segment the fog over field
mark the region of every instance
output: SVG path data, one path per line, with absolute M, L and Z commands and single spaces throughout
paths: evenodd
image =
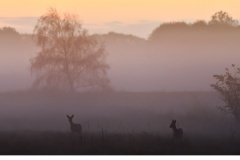
M 217 28 L 213 29 L 197 28 L 180 28 L 165 28 L 161 26 L 152 33 L 148 39 L 143 39 L 136 36 L 110 32 L 109 34 L 101 35 L 96 35 L 105 45 L 107 52 L 108 50 L 107 62 L 110 66 L 108 74 L 112 88 L 116 91 L 149 91 L 212 91 L 210 86 L 213 82 L 213 74 L 219 74 L 224 72 L 224 69 L 232 64 L 237 64 L 240 57 L 238 45 L 240 30 L 232 28 Z M 7 37 L 2 36 L 0 46 L 1 58 L 0 69 L 1 79 L 0 88 L 2 92 L 7 91 L 30 89 L 33 79 L 30 73 L 30 59 L 36 55 L 38 49 L 34 43 L 33 38 L 29 35 L 14 35 Z
M 240 57 L 238 44 L 240 31 L 234 28 L 214 28 L 216 29 L 197 28 L 181 22 L 177 23 L 169 24 L 169 28 L 161 25 L 146 39 L 139 38 L 135 36 L 111 32 L 103 35 L 93 35 L 105 44 L 108 53 L 107 58 L 107 63 L 111 66 L 108 75 L 113 92 L 105 93 L 93 93 L 66 95 L 57 95 L 49 93 L 44 94 L 33 91 L 26 93 L 31 87 L 34 78 L 30 72 L 30 58 L 34 57 L 39 49 L 35 44 L 31 35 L 22 35 L 16 32 L 1 37 L 1 50 L 2 56 L 0 66 L 1 74 L 0 85 L 2 96 L 1 95 L 2 118 L 7 118 L 2 125 L 2 129 L 33 129 L 66 130 L 67 123 L 66 114 L 76 113 L 76 120 L 83 122 L 85 126 L 91 125 L 96 129 L 106 128 L 112 131 L 126 131 L 130 132 L 134 130 L 144 131 L 150 128 L 155 131 L 159 131 L 160 123 L 164 128 L 164 132 L 170 131 L 168 127 L 169 119 L 182 119 L 181 123 L 188 124 L 190 116 L 202 125 L 205 124 L 206 116 L 211 119 L 212 114 L 220 118 L 218 123 L 218 118 L 209 123 L 210 127 L 214 126 L 221 130 L 221 125 L 216 126 L 210 123 L 222 124 L 221 112 L 215 107 L 224 103 L 218 97 L 217 93 L 213 92 L 210 84 L 214 83 L 213 74 L 222 74 L 225 68 L 232 64 L 237 64 Z M 187 27 L 188 31 L 184 28 L 177 26 L 177 24 Z M 231 121 L 231 115 L 227 122 Z M 201 123 L 201 118 L 205 120 Z M 202 126 L 204 131 L 207 129 Z
M 37 92 L 25 93 L 21 92 L 17 93 L 1 94 L 1 111 L 0 115 L 1 119 L 1 130 L 19 131 L 23 130 L 54 131 L 69 131 L 69 123 L 65 114 L 75 114 L 74 122 L 81 122 L 85 132 L 94 132 L 101 131 L 102 127 L 106 132 L 131 133 L 157 133 L 161 135 L 166 135 L 171 136 L 171 131 L 169 127 L 171 119 L 178 119 L 178 126 L 185 128 L 185 133 L 189 135 L 193 134 L 200 135 L 217 134 L 219 136 L 231 136 L 232 132 L 239 131 L 233 128 L 235 123 L 233 117 L 216 110 L 215 106 L 222 103 L 216 94 L 211 92 L 189 93 L 140 93 L 94 93 L 68 94 L 61 93 L 55 94 L 47 93 L 43 94 Z M 226 130 L 222 131 L 222 126 L 226 126 Z

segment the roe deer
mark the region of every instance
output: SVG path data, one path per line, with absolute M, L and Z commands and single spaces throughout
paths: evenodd
M 177 129 L 176 124 L 176 120 L 172 120 L 172 122 L 169 127 L 172 128 L 173 132 L 173 136 L 174 138 L 178 138 L 179 139 L 183 137 L 183 130 L 180 128 Z
M 70 128 L 72 133 L 75 133 L 79 135 L 82 141 L 82 126 L 79 124 L 72 123 L 74 122 L 72 120 L 74 116 L 74 113 L 72 116 L 68 116 L 67 114 L 67 117 L 70 123 Z

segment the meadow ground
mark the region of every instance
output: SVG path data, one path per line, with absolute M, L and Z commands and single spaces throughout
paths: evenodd
M 107 133 L 92 133 L 84 134 L 82 142 L 78 141 L 78 137 L 69 133 L 63 132 L 54 132 L 46 131 L 42 132 L 30 131 L 25 131 L 21 132 L 0 132 L 0 154 L 3 155 L 240 155 L 240 138 L 229 139 L 228 137 L 222 138 L 185 135 L 185 136 L 182 140 L 174 141 L 172 137 L 166 136 L 160 136 L 156 134 L 140 133 L 131 134 Z
M 165 92 L 137 93 L 116 92 L 110 93 L 78 93 L 74 94 L 58 93 L 26 92 L 13 92 L 11 93 L 0 93 L 0 154 L 3 155 L 183 155 L 225 155 L 240 154 L 240 127 L 232 115 L 221 112 L 215 107 L 223 103 L 215 92 L 177 92 L 169 93 Z M 74 136 L 70 133 L 70 125 L 66 116 L 68 114 L 74 114 L 73 122 L 82 124 L 83 132 L 83 141 L 78 144 L 78 137 Z M 184 133 L 184 138 L 180 141 L 173 141 L 172 136 L 172 130 L 168 127 L 173 119 L 177 119 L 177 128 L 182 128 Z

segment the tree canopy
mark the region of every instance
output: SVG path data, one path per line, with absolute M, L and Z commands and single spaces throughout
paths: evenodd
M 83 87 L 96 86 L 103 88 L 109 88 L 109 81 L 107 77 L 107 69 L 110 67 L 106 64 L 105 60 L 107 53 L 102 43 L 92 36 L 88 34 L 87 30 L 83 29 L 76 15 L 69 14 L 67 13 L 61 14 L 55 9 L 51 8 L 47 13 L 40 17 L 35 27 L 34 32 L 35 39 L 37 44 L 40 48 L 40 50 L 36 56 L 31 61 L 31 72 L 36 75 L 36 79 L 32 86 L 38 88 L 47 87 L 56 88 L 71 91 L 76 91 Z
M 220 12 L 217 12 L 213 15 L 212 16 L 210 22 L 209 20 L 209 24 L 225 25 L 236 26 L 238 25 L 238 21 L 232 18 L 228 13 L 223 11 L 218 11 Z

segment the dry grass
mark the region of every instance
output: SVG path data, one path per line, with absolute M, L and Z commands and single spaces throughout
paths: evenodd
M 179 141 L 174 141 L 171 137 L 167 136 L 165 137 L 154 134 L 141 133 L 131 134 L 107 133 L 102 137 L 101 133 L 92 133 L 84 134 L 84 138 L 82 142 L 78 142 L 76 137 L 75 137 L 69 133 L 59 132 L 43 132 L 26 131 L 22 132 L 0 132 L 0 154 L 3 155 L 219 155 L 240 154 L 240 138 L 232 140 L 225 138 L 221 138 L 188 136 Z

